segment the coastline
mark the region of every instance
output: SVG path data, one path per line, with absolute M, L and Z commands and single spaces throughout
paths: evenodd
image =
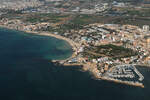
M 143 83 L 135 82 L 130 81 L 132 82 L 126 81 L 124 81 L 111 78 L 103 76 L 99 76 L 95 70 L 91 70 L 89 69 L 89 65 L 85 64 L 83 64 L 82 70 L 85 71 L 89 71 L 92 75 L 94 79 L 98 80 L 102 80 L 116 83 L 121 84 L 130 85 L 128 86 L 133 86 L 137 87 L 144 88 L 144 84 Z
M 69 44 L 72 48 L 73 52 L 71 56 L 70 57 L 63 60 L 52 60 L 52 62 L 58 62 L 63 63 L 68 60 L 74 58 L 76 55 L 78 45 L 79 46 L 81 45 L 79 44 L 78 44 L 71 40 L 65 37 L 55 34 L 53 34 L 49 32 L 43 32 L 29 31 L 22 31 L 27 33 L 31 34 L 29 33 L 43 36 L 48 36 L 56 38 L 62 40 L 66 41 L 68 44 L 69 42 Z
M 38 31 L 40 32 L 36 31 L 31 31 L 21 30 L 17 30 L 15 31 L 20 31 L 30 34 L 34 34 L 44 36 L 48 36 L 56 38 L 62 40 L 66 41 L 68 44 L 69 42 L 69 44 L 72 48 L 73 52 L 71 56 L 68 58 L 61 60 L 52 60 L 52 62 L 59 62 L 63 63 L 68 60 L 75 57 L 76 55 L 78 45 L 79 46 L 81 45 L 77 43 L 76 43 L 70 39 L 59 35 L 48 32 Z M 7 26 L 0 25 L 1 28 L 7 28 L 5 29 L 16 30 L 14 29 L 13 29 Z
M 70 39 L 59 35 L 48 32 L 38 31 L 31 31 L 21 30 L 17 30 L 15 31 L 20 31 L 30 34 L 34 34 L 44 36 L 48 36 L 63 40 L 69 43 L 70 45 L 71 46 L 72 46 L 73 51 L 72 55 L 68 58 L 63 60 L 52 60 L 52 62 L 56 63 L 57 61 L 60 65 L 61 64 L 65 66 L 73 66 L 77 65 L 78 66 L 82 66 L 82 70 L 85 71 L 88 71 L 92 73 L 96 80 L 97 79 L 104 80 L 117 83 L 128 85 L 135 86 L 139 87 L 144 88 L 144 85 L 140 83 L 130 83 L 126 81 L 115 80 L 115 79 L 105 77 L 101 77 L 97 75 L 98 74 L 94 72 L 89 70 L 90 69 L 85 69 L 87 70 L 83 69 L 85 68 L 90 65 L 79 63 L 71 64 L 67 64 L 65 63 L 66 61 L 75 57 L 76 57 L 78 48 L 80 45 L 81 44 L 76 43 Z M 8 28 L 10 27 L 0 25 L 0 27 L 9 29 L 14 30 L 16 29 Z

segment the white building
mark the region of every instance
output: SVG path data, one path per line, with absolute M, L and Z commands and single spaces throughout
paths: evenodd
M 150 30 L 149 25 L 143 25 L 143 31 L 145 32 L 149 32 L 149 28 Z

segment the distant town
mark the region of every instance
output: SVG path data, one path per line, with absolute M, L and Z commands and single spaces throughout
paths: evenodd
M 144 87 L 144 84 L 141 82 L 144 80 L 144 76 L 137 70 L 136 66 L 150 66 L 150 17 L 149 19 L 150 3 L 141 3 L 135 6 L 134 3 L 128 2 L 120 2 L 116 1 L 110 2 L 104 2 L 95 0 L 95 2 L 90 3 L 90 1 L 86 2 L 82 0 L 73 1 L 75 0 L 69 0 L 67 3 L 66 0 L 47 0 L 43 1 L 33 0 L 23 0 L 25 1 L 7 2 L 3 2 L 0 6 L 0 26 L 3 27 L 36 34 L 53 36 L 57 38 L 63 39 L 70 43 L 74 52 L 72 56 L 65 60 L 53 60 L 53 62 L 66 66 L 75 65 L 82 65 L 84 71 L 90 71 L 96 79 L 100 79 L 107 80 L 130 85 Z

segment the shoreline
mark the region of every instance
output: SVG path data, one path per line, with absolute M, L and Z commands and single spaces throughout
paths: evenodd
M 12 30 L 20 31 L 24 32 L 28 34 L 34 34 L 44 36 L 48 36 L 63 40 L 69 43 L 70 46 L 72 47 L 73 51 L 72 55 L 68 58 L 61 60 L 52 60 L 53 63 L 59 62 L 58 63 L 63 65 L 64 66 L 73 66 L 77 65 L 78 66 L 82 66 L 82 70 L 84 71 L 88 71 L 92 73 L 94 75 L 92 76 L 96 78 L 94 79 L 100 80 L 98 79 L 103 80 L 104 80 L 117 83 L 128 85 L 133 86 L 144 88 L 144 85 L 141 83 L 128 82 L 126 81 L 117 80 L 110 78 L 97 76 L 97 73 L 94 72 L 89 70 L 90 69 L 87 69 L 85 68 L 89 65 L 80 63 L 71 64 L 67 64 L 65 63 L 66 61 L 75 57 L 76 57 L 78 48 L 80 45 L 81 44 L 76 43 L 70 39 L 60 35 L 55 34 L 48 32 L 38 31 L 40 32 L 36 31 L 32 31 L 20 30 L 13 29 L 7 26 L 0 25 L 0 27 Z
M 84 64 L 82 69 L 83 71 L 87 71 L 91 72 L 94 78 L 94 79 L 98 80 L 102 80 L 116 83 L 121 84 L 130 85 L 128 86 L 133 86 L 137 87 L 144 88 L 144 84 L 142 83 L 130 81 L 124 81 L 116 79 L 103 76 L 100 76 L 95 72 L 91 70 L 91 71 L 86 67 L 89 66 L 85 64 L 85 66 Z
M 65 37 L 55 34 L 48 32 L 42 32 L 38 31 L 40 32 L 32 31 L 22 31 L 27 33 L 31 34 L 29 33 L 43 36 L 48 36 L 53 37 L 57 39 L 63 40 L 67 42 L 72 48 L 73 52 L 71 56 L 68 58 L 60 60 L 52 60 L 52 62 L 58 62 L 63 63 L 68 60 L 74 58 L 76 55 L 78 45 L 79 46 L 81 45 L 79 44 L 78 44 L 71 40 Z
M 124 81 L 111 78 L 105 77 L 104 75 L 104 77 L 96 75 L 98 74 L 94 72 L 89 70 L 87 67 L 89 65 L 85 64 L 77 63 L 79 64 L 64 64 L 64 66 L 82 66 L 81 70 L 84 72 L 88 72 L 87 71 L 91 73 L 93 78 L 96 80 L 102 80 L 110 82 L 114 82 L 115 83 L 127 85 L 137 87 L 144 88 L 145 87 L 143 83 L 136 82 L 130 81 Z
M 77 43 L 76 43 L 70 39 L 59 35 L 48 32 L 38 31 L 40 32 L 36 31 L 32 31 L 20 30 L 13 29 L 7 26 L 0 25 L 1 28 L 6 28 L 7 29 L 19 31 L 24 32 L 28 34 L 33 34 L 37 35 L 46 36 L 54 37 L 54 38 L 66 41 L 72 48 L 73 52 L 71 56 L 68 58 L 64 59 L 60 60 L 62 59 L 58 60 L 52 60 L 52 62 L 62 62 L 62 63 L 76 56 L 77 48 L 77 47 L 81 45 Z

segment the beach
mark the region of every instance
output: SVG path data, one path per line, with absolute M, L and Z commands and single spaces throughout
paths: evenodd
M 32 33 L 33 34 L 47 36 L 54 37 L 58 39 L 64 40 L 70 44 L 71 45 L 74 52 L 73 52 L 72 56 L 64 60 L 52 60 L 52 62 L 60 61 L 58 62 L 63 63 L 68 60 L 72 58 L 76 57 L 76 53 L 78 49 L 78 46 L 79 48 L 80 44 L 76 43 L 70 39 L 59 35 L 48 32 L 43 32 L 29 31 L 23 31 L 27 33 Z
M 36 31 L 32 31 L 20 30 L 16 30 L 18 31 L 22 31 L 29 34 L 33 34 L 45 36 L 48 36 L 63 40 L 64 40 L 69 43 L 73 50 L 73 52 L 72 56 L 64 60 L 52 60 L 52 62 L 58 62 L 56 61 L 63 63 L 68 60 L 72 58 L 76 57 L 76 53 L 78 49 L 78 46 L 79 48 L 80 44 L 76 43 L 72 40 L 68 38 L 55 34 L 54 34 L 50 32 Z M 0 27 L 9 29 L 13 29 L 9 27 L 7 27 L 9 26 L 0 25 Z

